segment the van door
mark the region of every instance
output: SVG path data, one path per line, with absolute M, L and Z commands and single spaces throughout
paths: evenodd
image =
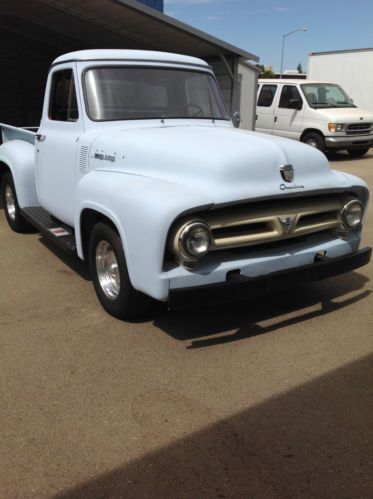
M 265 83 L 260 88 L 257 102 L 257 106 L 256 125 L 255 127 L 256 131 L 266 133 L 272 134 L 274 119 L 275 103 L 276 99 L 275 98 L 277 90 L 279 85 L 274 83 L 269 84 Z
M 284 84 L 282 86 L 280 95 L 278 98 L 278 104 L 274 116 L 273 134 L 285 137 L 299 140 L 303 129 L 303 116 L 305 105 L 302 97 L 296 85 Z

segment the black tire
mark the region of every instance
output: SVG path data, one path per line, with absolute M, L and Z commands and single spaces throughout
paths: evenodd
M 125 257 L 121 239 L 118 233 L 109 225 L 102 223 L 97 223 L 94 227 L 91 233 L 89 243 L 89 263 L 94 286 L 98 298 L 104 309 L 111 315 L 117 318 L 122 319 L 130 318 L 143 313 L 148 309 L 152 301 L 149 297 L 135 290 L 130 281 Z M 110 267 L 108 261 L 113 262 L 113 257 L 115 257 L 114 270 L 109 278 L 105 280 L 105 276 L 111 272 L 104 273 L 101 267 L 101 273 L 99 266 Z M 117 279 L 113 278 L 113 274 L 117 276 Z
M 324 137 L 320 134 L 316 132 L 312 132 L 305 134 L 302 139 L 302 142 L 307 144 L 311 146 L 312 147 L 316 148 L 322 152 L 325 153 L 326 149 Z
M 13 231 L 20 233 L 28 232 L 33 229 L 30 223 L 22 216 L 18 202 L 17 196 L 13 179 L 11 172 L 8 171 L 4 174 L 1 189 L 1 194 L 2 204 L 8 224 Z
M 348 153 L 351 157 L 356 158 L 364 156 L 369 150 L 369 148 L 363 148 L 361 149 L 352 149 L 348 150 Z

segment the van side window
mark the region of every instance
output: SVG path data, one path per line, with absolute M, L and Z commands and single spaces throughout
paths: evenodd
M 257 105 L 263 107 L 271 107 L 277 89 L 277 85 L 269 84 L 264 84 L 261 89 L 258 100 Z
M 62 70 L 54 73 L 52 83 L 49 116 L 51 120 L 74 122 L 78 120 L 79 115 L 73 72 L 71 68 L 66 70 Z
M 295 109 L 293 105 L 292 107 L 291 101 L 298 100 L 302 103 L 302 99 L 300 94 L 296 86 L 290 85 L 284 85 L 282 91 L 279 104 L 279 108 Z

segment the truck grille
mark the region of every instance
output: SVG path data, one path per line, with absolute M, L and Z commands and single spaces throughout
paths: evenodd
M 351 124 L 347 125 L 347 134 L 350 135 L 359 135 L 368 134 L 372 132 L 372 123 L 354 123 L 356 124 Z
M 317 232 L 339 228 L 340 212 L 344 202 L 339 197 L 329 198 L 325 198 L 321 200 L 298 200 L 294 202 L 287 202 L 267 207 L 253 207 L 247 206 L 225 212 L 212 212 L 203 217 L 210 226 L 213 234 L 213 245 L 212 250 L 218 250 L 256 245 L 298 237 Z

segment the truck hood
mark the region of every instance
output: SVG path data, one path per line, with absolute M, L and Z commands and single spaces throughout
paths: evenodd
M 373 122 L 373 113 L 361 108 L 328 108 L 326 109 L 317 109 L 317 113 L 321 116 L 324 117 L 332 122 L 342 123 L 357 122 Z
M 90 151 L 90 170 L 104 170 L 149 177 L 179 184 L 192 190 L 201 192 L 216 204 L 228 203 L 237 201 L 270 196 L 285 196 L 290 194 L 341 188 L 348 186 L 348 178 L 331 170 L 325 156 L 316 149 L 292 140 L 220 126 L 205 126 L 166 126 L 150 128 L 122 129 L 104 132 L 93 141 Z M 292 164 L 295 172 L 293 182 L 285 182 L 282 177 L 280 167 L 287 164 Z

